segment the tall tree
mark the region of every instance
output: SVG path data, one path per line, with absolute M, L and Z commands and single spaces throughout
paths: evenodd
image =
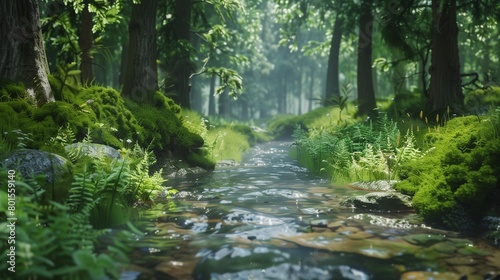
M 342 17 L 337 14 L 334 25 L 329 54 L 327 71 L 326 86 L 326 91 L 325 95 L 326 105 L 331 105 L 329 101 L 333 98 L 340 96 L 339 71 L 339 59 L 341 39 L 342 39 L 343 21 Z
M 456 0 L 432 0 L 432 16 L 433 20 L 432 29 L 432 43 L 431 66 L 429 70 L 431 75 L 430 92 L 428 102 L 428 109 L 432 111 L 437 110 L 442 110 L 448 107 L 452 110 L 462 108 L 464 98 L 461 89 L 460 70 L 460 66 L 458 48 L 458 30 L 456 16 Z
M 372 115 L 374 111 L 373 110 L 376 106 L 375 95 L 373 83 L 372 68 L 372 45 L 373 23 L 374 21 L 372 11 L 373 0 L 362 0 L 359 21 L 358 57 L 357 64 L 357 81 L 358 97 L 359 107 L 358 105 L 359 114 L 366 115 Z
M 190 84 L 189 80 L 193 70 L 191 64 L 189 46 L 191 41 L 190 30 L 191 23 L 192 1 L 190 0 L 174 0 L 173 16 L 174 18 L 172 24 L 173 37 L 177 42 L 177 48 L 175 51 L 175 55 L 172 61 L 173 67 L 171 74 L 174 79 L 174 87 L 175 95 L 173 99 L 182 107 L 188 109 L 191 107 L 190 100 Z
M 24 83 L 30 96 L 36 100 L 38 105 L 53 101 L 55 101 L 47 78 L 48 70 L 48 66 L 42 37 L 38 1 L 34 0 L 6 0 L 0 2 L 0 35 L 2 39 L 0 42 L 0 76 Z
M 93 59 L 91 53 L 93 45 L 93 31 L 92 33 L 93 23 L 92 14 L 90 13 L 89 4 L 89 0 L 85 0 L 84 3 L 84 7 L 81 14 L 81 24 L 78 42 L 81 54 L 81 61 L 80 65 L 81 75 L 81 82 L 85 85 L 93 80 L 94 75 L 93 72 Z
M 123 90 L 123 94 L 132 98 L 136 101 L 145 101 L 150 97 L 152 92 L 158 90 L 157 57 L 157 51 L 156 16 L 158 4 L 158 0 L 144 0 L 137 4 L 133 4 L 131 17 L 129 25 L 129 45 L 127 63 Z

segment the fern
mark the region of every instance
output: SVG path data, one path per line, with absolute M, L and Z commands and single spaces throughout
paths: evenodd
M 85 165 L 82 173 L 74 175 L 74 176 L 68 199 L 67 204 L 70 208 L 71 212 L 78 213 L 82 211 L 89 205 L 95 202 L 96 197 L 95 192 L 95 187 L 90 177 L 91 177 L 87 169 L 87 165 Z

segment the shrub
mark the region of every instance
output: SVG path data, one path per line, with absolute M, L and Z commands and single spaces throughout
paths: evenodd
M 324 171 L 337 183 L 350 183 L 354 181 L 361 181 L 387 179 L 395 178 L 399 171 L 402 163 L 411 158 L 420 157 L 420 151 L 416 148 L 413 136 L 409 131 L 401 142 L 400 133 L 395 123 L 390 121 L 384 113 L 376 122 L 357 123 L 345 126 L 332 125 L 306 131 L 298 128 L 294 135 L 296 149 L 300 163 L 317 173 Z
M 479 114 L 483 115 L 487 113 L 490 106 L 496 107 L 500 105 L 500 87 L 496 86 L 492 86 L 484 89 L 479 89 L 473 90 L 469 92 L 465 95 L 464 102 L 466 108 L 470 113 Z
M 490 117 L 481 119 L 474 116 L 456 118 L 448 122 L 440 132 L 433 132 L 428 135 L 433 138 L 435 148 L 424 157 L 413 162 L 408 163 L 401 174 L 402 181 L 395 186 L 401 191 L 414 196 L 413 203 L 417 211 L 423 216 L 426 221 L 445 225 L 453 229 L 462 230 L 471 221 L 478 221 L 499 203 L 498 199 L 500 176 L 500 169 L 497 163 L 500 158 L 500 138 L 495 134 L 495 130 L 491 130 L 491 125 L 495 126 L 500 112 L 499 108 Z M 456 220 L 459 215 L 455 215 L 457 211 L 465 218 L 462 222 Z

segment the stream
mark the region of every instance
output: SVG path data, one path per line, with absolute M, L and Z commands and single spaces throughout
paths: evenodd
M 139 218 L 134 223 L 145 235 L 137 238 L 137 245 L 129 255 L 132 265 L 121 274 L 123 279 L 379 279 L 500 279 L 500 248 L 481 240 L 460 236 L 456 233 L 431 228 L 416 221 L 414 212 L 373 212 L 340 206 L 340 202 L 347 197 L 368 192 L 346 186 L 334 186 L 327 179 L 315 177 L 288 157 L 289 142 L 271 142 L 258 145 L 247 152 L 240 166 L 221 168 L 209 173 L 190 177 L 170 179 L 166 184 L 180 190 L 174 197 L 156 204 L 150 209 L 140 212 Z

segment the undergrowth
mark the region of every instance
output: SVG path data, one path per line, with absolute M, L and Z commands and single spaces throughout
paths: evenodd
M 327 174 L 335 183 L 350 183 L 356 181 L 391 180 L 397 177 L 402 163 L 408 160 L 420 157 L 423 153 L 416 147 L 414 135 L 409 131 L 402 137 L 396 123 L 388 119 L 386 114 L 381 114 L 376 121 L 367 121 L 344 126 L 332 124 L 306 131 L 298 126 L 294 133 L 294 150 L 291 154 L 296 156 L 300 163 L 317 173 Z
M 66 156 L 77 166 L 68 196 L 64 204 L 53 201 L 42 203 L 41 198 L 45 190 L 33 179 L 26 179 L 13 175 L 5 170 L 0 171 L 1 178 L 5 183 L 9 179 L 15 181 L 15 209 L 5 203 L 0 203 L 0 241 L 4 244 L 10 244 L 15 247 L 2 247 L 1 252 L 4 256 L 14 250 L 16 278 L 21 279 L 119 279 L 121 270 L 129 261 L 127 255 L 130 247 L 129 243 L 141 234 L 129 221 L 133 209 L 145 203 L 149 204 L 157 198 L 167 197 L 177 191 L 162 185 L 165 181 L 161 175 L 162 170 L 150 174 L 150 166 L 156 162 L 152 152 L 136 144 L 121 149 L 122 158 L 114 159 L 78 154 L 78 151 L 68 151 Z M 74 132 L 68 126 L 60 128 L 58 134 L 51 138 L 46 144 L 56 151 L 75 140 Z M 23 132 L 15 131 L 4 134 L 0 142 L 13 150 L 24 146 L 29 137 L 8 138 L 10 133 L 24 136 Z M 12 273 L 6 269 L 12 265 L 3 261 L 0 265 L 0 278 L 8 280 Z M 15 217 L 15 241 L 7 241 L 10 235 L 7 218 Z M 13 194 L 4 189 L 0 191 L 0 201 L 7 201 Z M 88 134 L 84 141 L 91 144 L 92 138 Z M 111 228 L 121 229 L 111 231 Z

